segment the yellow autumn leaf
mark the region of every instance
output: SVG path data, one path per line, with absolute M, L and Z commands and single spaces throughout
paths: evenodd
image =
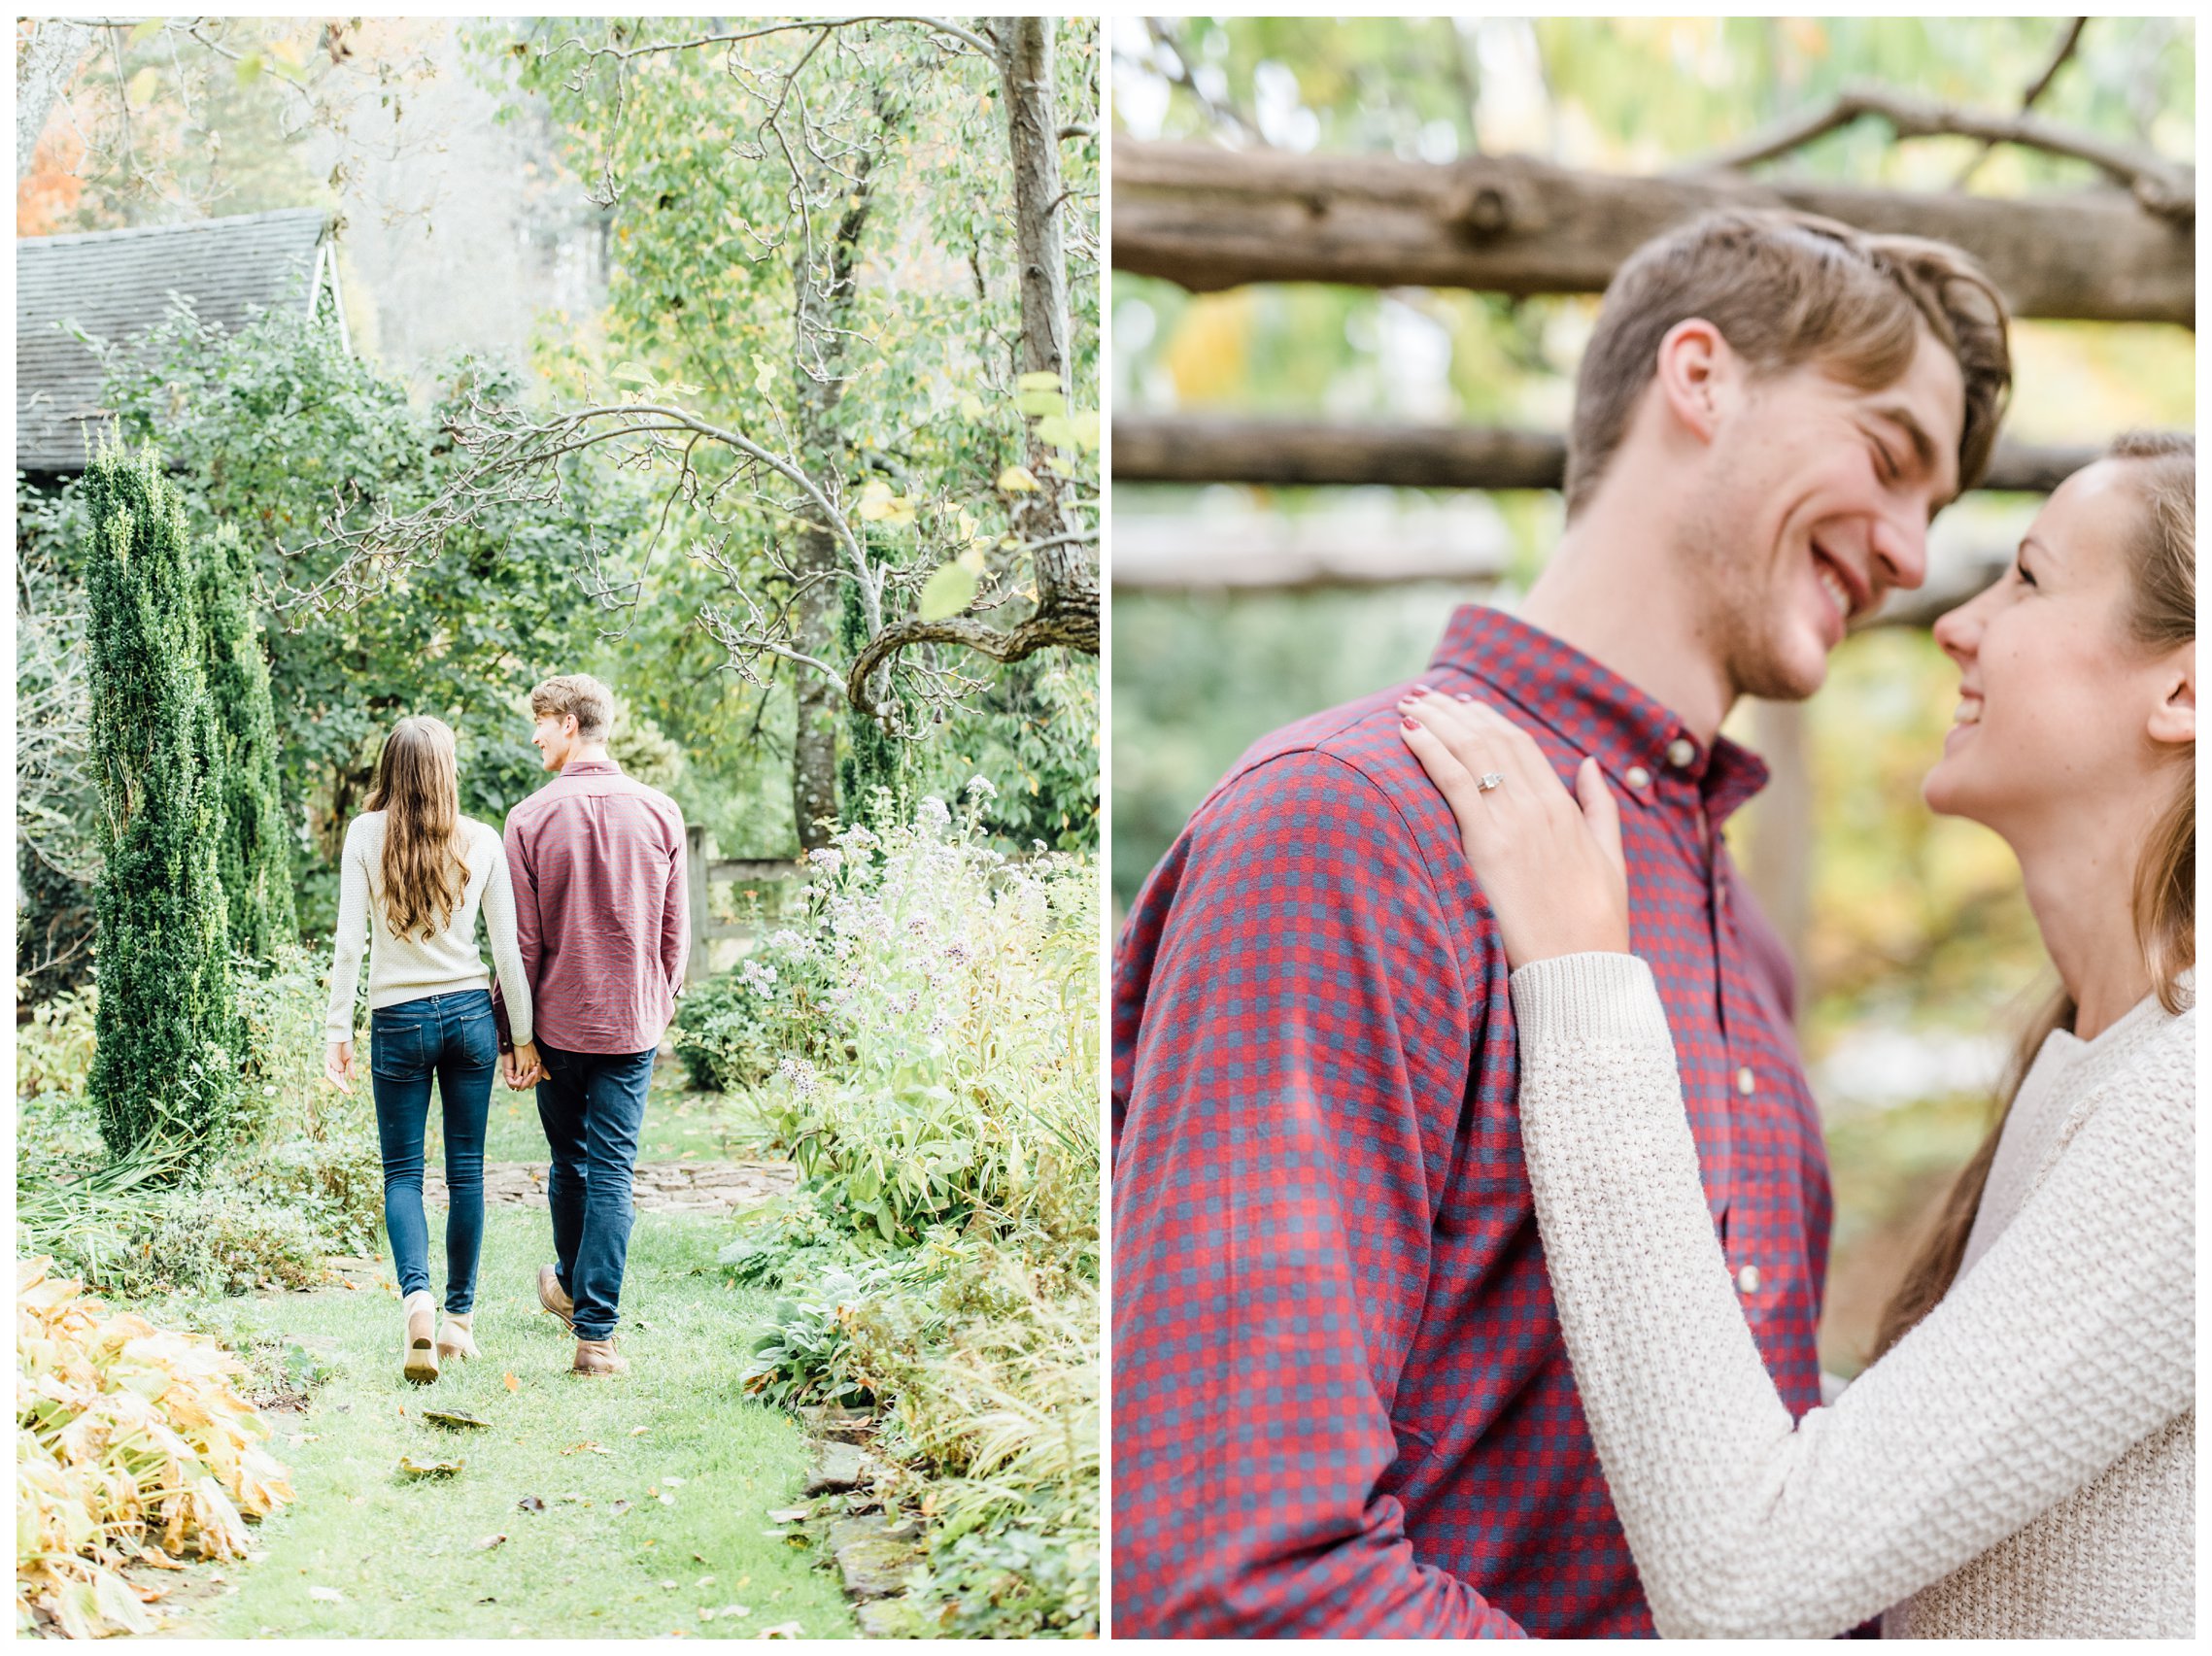
M 1037 491 L 1040 487 L 1037 478 L 1027 467 L 1015 463 L 1005 468 L 997 478 L 997 487 L 1001 491 L 1022 493 Z

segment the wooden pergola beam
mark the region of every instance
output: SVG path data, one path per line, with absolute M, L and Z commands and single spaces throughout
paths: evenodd
M 1128 416 L 1112 421 L 1112 475 L 1116 483 L 1242 483 L 1282 487 L 1381 485 L 1432 489 L 1558 490 L 1564 480 L 1565 441 L 1557 434 L 1510 429 L 1413 425 L 1348 425 L 1320 422 L 1193 416 L 1155 417 Z M 2046 492 L 2096 456 L 2096 449 L 1999 443 L 1982 490 Z
M 2194 229 L 2150 213 L 2119 190 L 2008 199 L 1957 193 L 1907 193 L 1709 174 L 1692 177 L 1625 177 L 1568 169 L 1521 156 L 1481 156 L 1443 165 L 1366 155 L 1305 155 L 1116 139 L 1112 182 L 1113 265 L 1205 292 L 1254 282 L 1317 282 L 1359 286 L 1457 287 L 1517 295 L 1601 292 L 1621 261 L 1652 236 L 1706 210 L 1726 205 L 1787 206 L 1827 216 L 1871 231 L 1935 237 L 1980 259 L 2017 316 L 2116 321 L 2157 321 L 2195 326 Z

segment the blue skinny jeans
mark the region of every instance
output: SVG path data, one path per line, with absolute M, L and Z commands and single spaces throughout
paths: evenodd
M 539 1112 L 551 1154 L 548 1187 L 559 1281 L 573 1302 L 573 1326 L 578 1338 L 599 1340 L 611 1337 L 616 1326 L 633 1215 L 632 1197 L 634 1167 L 655 1057 L 653 1049 L 633 1054 L 583 1054 L 541 1045 L 537 1049 L 549 1076 L 535 1089 Z
M 428 1238 L 423 1193 L 427 1110 L 433 1077 L 440 1095 L 448 1193 L 446 1311 L 461 1315 L 471 1312 L 484 1227 L 483 1159 L 490 1097 L 499 1055 L 490 993 L 474 990 L 429 997 L 373 1011 L 370 1034 L 370 1068 L 384 1171 L 385 1222 L 402 1295 L 429 1290 Z

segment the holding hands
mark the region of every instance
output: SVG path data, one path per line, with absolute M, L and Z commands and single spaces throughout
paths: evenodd
M 511 1090 L 522 1090 L 547 1078 L 547 1072 L 539 1057 L 533 1042 L 521 1042 L 504 1054 L 504 1077 Z
M 1582 759 L 1571 796 L 1532 736 L 1468 693 L 1446 696 L 1423 687 L 1400 701 L 1402 737 L 1450 805 L 1472 871 L 1495 913 L 1510 968 L 1563 955 L 1589 952 L 1630 953 L 1627 882 L 1617 806 L 1593 758 Z

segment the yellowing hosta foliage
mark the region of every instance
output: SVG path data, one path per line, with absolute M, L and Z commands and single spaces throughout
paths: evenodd
M 203 1336 L 159 1329 L 133 1313 L 112 1311 L 74 1280 L 51 1276 L 49 1260 L 17 1262 L 18 1385 L 17 1626 L 29 1632 L 43 1610 L 71 1638 L 148 1632 L 155 1625 L 148 1607 L 165 1589 L 125 1580 L 118 1571 L 134 1561 L 173 1570 L 182 1554 L 223 1560 L 243 1556 L 248 1543 L 247 1517 L 261 1518 L 293 1496 L 286 1470 L 261 1445 L 267 1431 L 234 1383 L 244 1366 Z

